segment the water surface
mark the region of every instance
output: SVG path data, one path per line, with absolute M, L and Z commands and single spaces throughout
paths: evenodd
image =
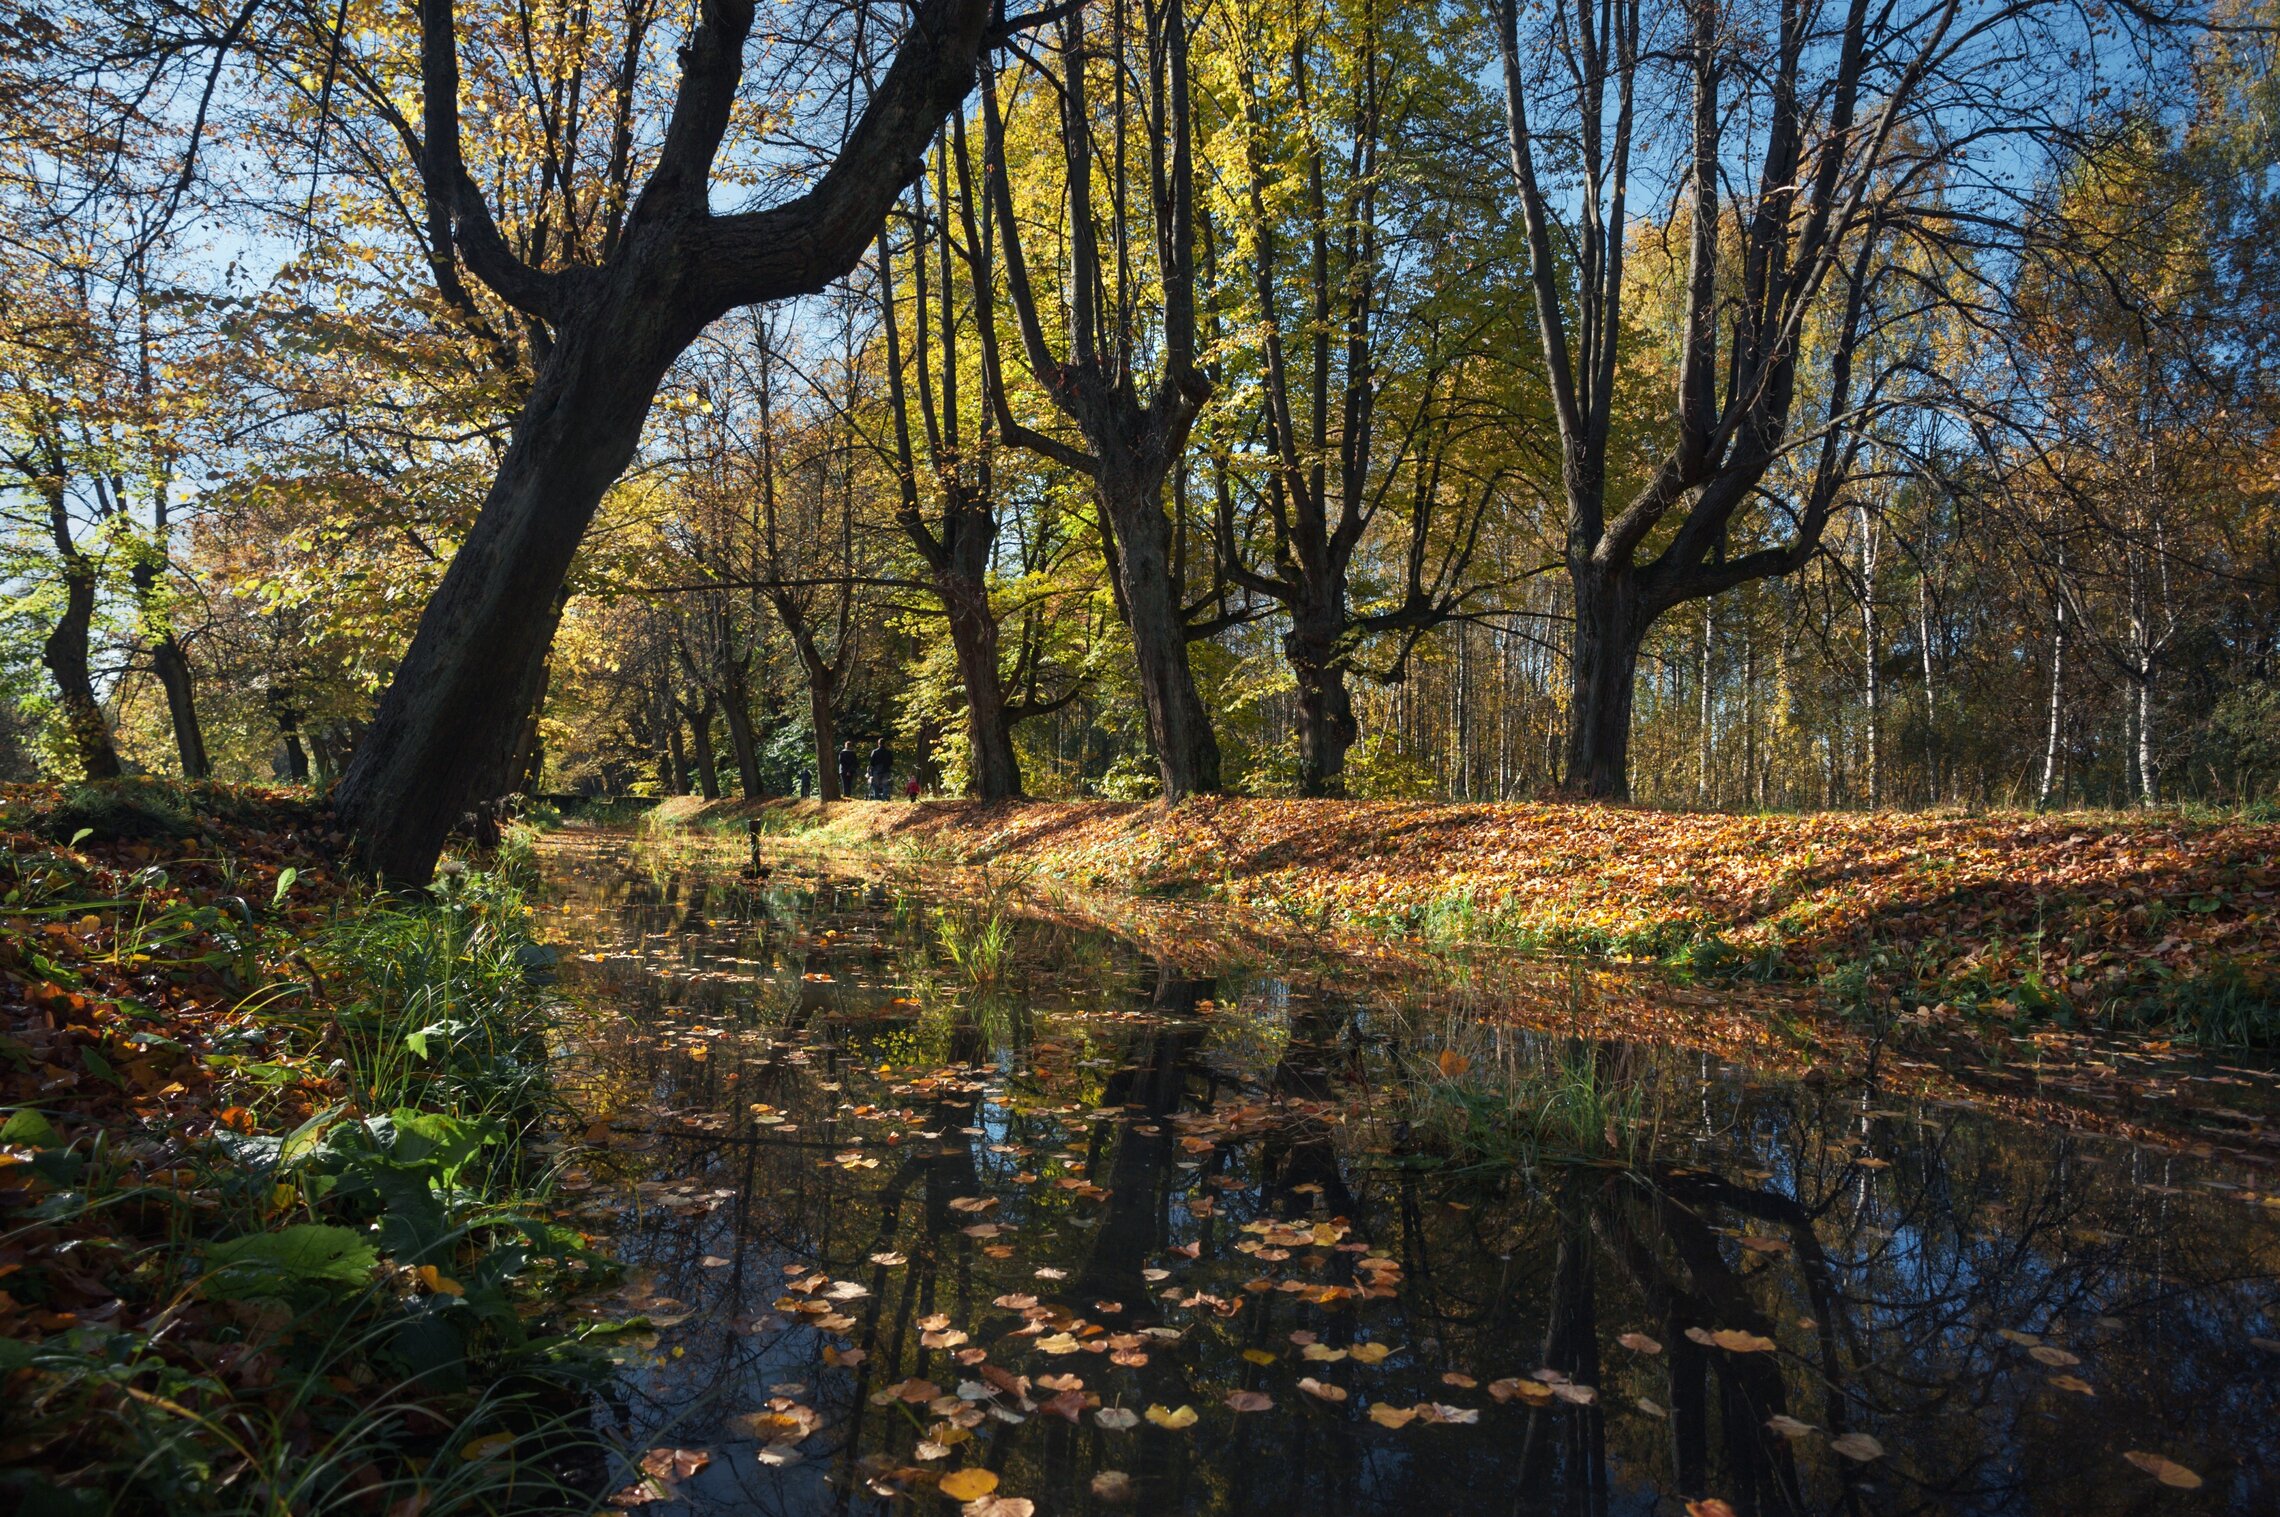
M 1496 1031 L 1433 1004 L 1433 986 L 1297 984 L 1266 964 L 1163 963 L 1111 934 L 1007 910 L 993 911 L 903 885 L 794 874 L 742 880 L 735 861 L 584 833 L 549 843 L 546 926 L 593 1027 L 566 1059 L 598 1149 L 573 1174 L 575 1218 L 635 1269 L 627 1289 L 595 1311 L 648 1322 L 619 1339 L 623 1369 L 600 1414 L 626 1444 L 706 1452 L 696 1473 L 649 1491 L 649 1512 L 951 1512 L 935 1482 L 1029 1500 L 1037 1513 L 1668 1513 L 1712 1497 L 1740 1512 L 2280 1513 L 2280 1213 L 2269 1172 L 2218 1146 L 2201 1157 L 1905 1101 L 1855 1084 L 1760 1079 L 1691 1052 Z M 1426 1097 L 1418 1069 L 1453 1072 L 1452 1091 Z M 2243 1107 L 2270 1084 L 2234 1070 Z

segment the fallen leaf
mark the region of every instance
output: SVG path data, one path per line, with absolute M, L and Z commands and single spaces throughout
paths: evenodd
M 1662 1343 L 1643 1333 L 1634 1331 L 1621 1334 L 1617 1340 L 1620 1345 L 1635 1352 L 1651 1355 L 1660 1354 L 1663 1350 Z
M 1335 1403 L 1347 1401 L 1349 1393 L 1345 1388 L 1310 1377 L 1303 1377 L 1296 1382 L 1301 1391 L 1316 1398 Z
M 1381 1362 L 1395 1351 L 1391 1346 L 1381 1343 L 1370 1342 L 1355 1345 L 1347 1350 L 1347 1356 L 1360 1363 L 1373 1365 Z
M 1035 1505 L 1029 1498 L 1000 1496 L 992 1494 L 966 1503 L 961 1509 L 962 1517 L 1034 1517 Z
M 1771 1352 L 1778 1346 L 1770 1339 L 1741 1329 L 1722 1329 L 1712 1332 L 1709 1336 L 1711 1343 L 1730 1352 L 1739 1353 Z
M 1784 1414 L 1776 1414 L 1769 1418 L 1766 1425 L 1780 1436 L 1793 1441 L 1807 1436 L 1816 1430 L 1815 1426 Z
M 1719 1498 L 1707 1498 L 1702 1500 L 1687 1502 L 1685 1509 L 1686 1517 L 1736 1517 L 1735 1509 L 1728 1503 Z
M 1245 1390 L 1236 1390 L 1228 1393 L 1224 1399 L 1230 1410 L 1239 1413 L 1264 1412 L 1272 1409 L 1274 1404 L 1271 1396 L 1264 1393 Z
M 1106 1502 L 1120 1503 L 1130 1500 L 1133 1494 L 1132 1478 L 1125 1472 L 1112 1469 L 1097 1471 L 1090 1482 L 1090 1490 L 1095 1497 Z
M 2192 1470 L 2161 1455 L 2148 1452 L 2132 1450 L 2124 1453 L 2123 1457 L 2134 1466 L 2153 1476 L 2163 1484 L 2180 1489 L 2196 1489 L 2204 1483 L 2202 1477 Z
M 1138 1414 L 1125 1407 L 1102 1407 L 1093 1414 L 1097 1426 L 1110 1431 L 1126 1431 L 1136 1426 L 1141 1419 Z
M 1381 1403 L 1371 1407 L 1368 1416 L 1377 1425 L 1391 1429 L 1398 1429 L 1406 1426 L 1417 1417 L 1415 1408 L 1400 1408 Z
M 2029 1356 L 2038 1362 L 2048 1366 L 2063 1368 L 2075 1366 L 2081 1362 L 2078 1356 L 2066 1350 L 2049 1345 L 2037 1345 L 2028 1349 Z
M 1861 1462 L 1871 1461 L 1883 1457 L 1885 1450 L 1879 1441 L 1872 1436 L 1862 1432 L 1851 1432 L 1830 1440 L 1830 1446 L 1833 1451 L 1849 1459 Z
M 2068 1374 L 2059 1374 L 2049 1377 L 2050 1384 L 2059 1390 L 2095 1397 L 2094 1387 L 2086 1381 L 2076 1376 Z
M 973 1501 L 994 1491 L 1000 1482 L 997 1473 L 978 1467 L 970 1467 L 944 1475 L 938 1487 L 943 1495 L 962 1502 Z
M 1168 1409 L 1160 1404 L 1151 1404 L 1144 1415 L 1151 1424 L 1170 1430 L 1181 1430 L 1192 1426 L 1198 1421 L 1198 1414 L 1192 1406 L 1183 1405 L 1176 1409 Z

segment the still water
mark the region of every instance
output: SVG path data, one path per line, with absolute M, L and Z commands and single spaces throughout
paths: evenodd
M 1690 1051 L 1496 1031 L 1477 996 L 1451 1011 L 1446 986 L 1300 977 L 1273 963 L 1154 958 L 1108 932 L 902 883 L 793 874 L 741 879 L 736 856 L 660 850 L 609 834 L 562 833 L 548 843 L 543 913 L 569 997 L 590 1016 L 564 1067 L 591 1127 L 570 1187 L 571 1216 L 633 1270 L 595 1316 L 622 1322 L 620 1375 L 597 1415 L 660 1473 L 620 1497 L 650 1513 L 940 1512 L 1325 1514 L 1676 1513 L 1716 1500 L 1739 1512 L 2280 1513 L 2280 1180 L 2221 1149 L 2200 1157 L 1909 1101 L 1853 1084 L 1762 1079 Z

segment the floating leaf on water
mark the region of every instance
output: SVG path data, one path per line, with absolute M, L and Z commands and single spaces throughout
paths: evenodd
M 968 1502 L 961 1509 L 962 1517 L 1034 1517 L 1035 1507 L 1031 1499 L 990 1494 Z
M 1126 1472 L 1112 1469 L 1097 1471 L 1090 1482 L 1090 1490 L 1095 1497 L 1106 1502 L 1118 1503 L 1129 1501 L 1134 1493 L 1131 1478 Z
M 878 1266 L 891 1268 L 907 1263 L 907 1257 L 899 1252 L 883 1252 L 870 1255 L 869 1262 Z
M 1055 1355 L 1064 1355 L 1078 1352 L 1081 1346 L 1074 1336 L 1066 1332 L 1060 1332 L 1041 1338 L 1035 1346 L 1044 1353 Z
M 1634 1403 L 1635 1407 L 1644 1414 L 1660 1419 L 1667 1419 L 1668 1414 L 1666 1410 L 1657 1403 L 1647 1397 L 1638 1397 Z
M 984 1468 L 970 1467 L 944 1475 L 938 1487 L 943 1495 L 961 1502 L 973 1501 L 994 1491 L 999 1483 L 999 1475 Z
M 1473 1389 L 1479 1384 L 1475 1378 L 1460 1371 L 1445 1371 L 1441 1377 L 1442 1383 L 1461 1389 Z
M 1303 1377 L 1297 1382 L 1299 1390 L 1316 1398 L 1335 1403 L 1347 1401 L 1349 1393 L 1345 1388 L 1310 1377 Z
M 1270 1395 L 1260 1392 L 1245 1390 L 1236 1390 L 1228 1393 L 1224 1399 L 1230 1410 L 1239 1413 L 1264 1412 L 1273 1409 L 1274 1403 Z
M 1701 1500 L 1687 1502 L 1685 1509 L 1686 1517 L 1736 1517 L 1735 1509 L 1728 1503 L 1719 1498 L 1708 1498 Z
M 1176 1409 L 1169 1409 L 1159 1404 L 1150 1404 L 1145 1414 L 1148 1421 L 1156 1426 L 1171 1430 L 1185 1429 L 1194 1425 L 1198 1419 L 1198 1414 L 1192 1406 L 1183 1405 Z
M 1880 1442 L 1871 1435 L 1861 1432 L 1851 1432 L 1830 1440 L 1830 1449 L 1846 1458 L 1861 1462 L 1871 1461 L 1883 1457 L 1885 1451 Z
M 787 1467 L 801 1462 L 804 1456 L 796 1449 L 778 1445 L 774 1445 L 761 1449 L 757 1454 L 758 1462 L 765 1466 L 776 1468 Z
M 1780 1436 L 1793 1441 L 1807 1436 L 1817 1430 L 1813 1425 L 1784 1414 L 1776 1414 L 1769 1418 L 1766 1425 Z
M 1360 1363 L 1373 1365 L 1381 1362 L 1395 1352 L 1394 1347 L 1381 1343 L 1367 1342 L 1352 1346 L 1347 1351 L 1347 1356 Z
M 2070 1374 L 2059 1374 L 2049 1377 L 2050 1384 L 2059 1390 L 2095 1397 L 2095 1390 L 2087 1381 Z
M 1349 1358 L 1348 1349 L 1336 1348 L 1316 1342 L 1309 1342 L 1301 1349 L 1301 1357 L 1307 1361 L 1326 1363 L 1337 1362 Z
M 1377 1425 L 1391 1429 L 1398 1429 L 1406 1426 L 1417 1417 L 1417 1411 L 1413 1408 L 1402 1408 L 1380 1403 L 1371 1407 L 1368 1416 Z
M 2020 1346 L 2031 1347 L 2040 1343 L 2039 1335 L 2028 1332 L 2007 1328 L 1998 1330 L 1998 1336 L 2007 1341 Z
M 1720 1329 L 1708 1334 L 1710 1343 L 1729 1352 L 1742 1353 L 1771 1352 L 1777 1347 L 1773 1340 L 1741 1329 Z
M 1663 1350 L 1662 1343 L 1643 1333 L 1632 1331 L 1620 1335 L 1617 1340 L 1620 1345 L 1635 1352 L 1651 1355 L 1660 1354 Z
M 2078 1356 L 2064 1349 L 2045 1344 L 2032 1347 L 2028 1350 L 2030 1356 L 2038 1362 L 2051 1367 L 2064 1368 L 2076 1366 L 2081 1362 Z
M 1139 1415 L 1128 1408 L 1120 1407 L 1102 1407 L 1094 1413 L 1094 1420 L 1098 1426 L 1109 1431 L 1126 1431 L 1136 1426 L 1141 1419 Z
M 2204 1483 L 2202 1477 L 2192 1470 L 2161 1455 L 2143 1451 L 2132 1450 L 2124 1453 L 2123 1457 L 2137 1468 L 2153 1476 L 2163 1484 L 2180 1489 L 2196 1489 Z
M 1270 1366 L 1277 1362 L 1277 1356 L 1271 1351 L 1258 1348 L 1247 1348 L 1242 1351 L 1241 1357 L 1251 1363 L 1263 1366 Z

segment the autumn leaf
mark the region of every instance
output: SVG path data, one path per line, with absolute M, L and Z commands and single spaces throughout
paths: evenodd
M 1169 1430 L 1179 1430 L 1194 1426 L 1199 1416 L 1192 1406 L 1183 1405 L 1176 1409 L 1169 1409 L 1159 1404 L 1151 1404 L 1144 1415 L 1150 1423 Z
M 1347 1401 L 1349 1393 L 1345 1388 L 1310 1377 L 1301 1377 L 1296 1384 L 1302 1392 L 1322 1400 L 1335 1403 Z
M 1870 1461 L 1883 1457 L 1885 1450 L 1879 1441 L 1872 1436 L 1863 1432 L 1852 1432 L 1830 1439 L 1831 1450 L 1849 1459 L 1860 1462 Z
M 993 1492 L 999 1484 L 999 1475 L 984 1468 L 969 1467 L 943 1476 L 938 1487 L 943 1495 L 961 1502 L 971 1501 Z
M 2133 1450 L 2124 1452 L 2123 1457 L 2137 1468 L 2153 1476 L 2163 1484 L 2180 1489 L 2197 1489 L 2204 1483 L 2203 1478 L 2194 1471 L 2159 1454 Z
M 1090 1490 L 1095 1497 L 1105 1502 L 1122 1503 L 1132 1499 L 1133 1487 L 1130 1475 L 1120 1470 L 1105 1469 L 1095 1473 L 1090 1482 Z
M 1223 1400 L 1230 1410 L 1239 1413 L 1251 1413 L 1271 1410 L 1275 1402 L 1265 1393 L 1246 1390 L 1236 1390 L 1228 1393 Z
M 1372 1422 L 1382 1427 L 1398 1429 L 1406 1426 L 1418 1416 L 1415 1408 L 1400 1408 L 1381 1403 L 1371 1406 L 1368 1414 Z
M 1621 1334 L 1617 1340 L 1620 1345 L 1635 1352 L 1651 1355 L 1660 1354 L 1663 1350 L 1662 1343 L 1643 1333 L 1633 1331 Z
M 1776 1349 L 1776 1343 L 1770 1339 L 1741 1329 L 1722 1329 L 1709 1333 L 1708 1338 L 1710 1343 L 1729 1352 L 1740 1353 L 1770 1352 Z

